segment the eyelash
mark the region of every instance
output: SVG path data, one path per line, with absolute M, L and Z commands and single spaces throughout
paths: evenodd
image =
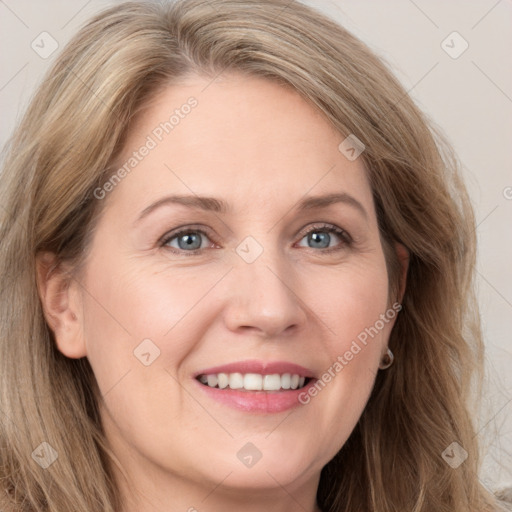
M 308 248 L 324 254 L 341 250 L 342 248 L 349 247 L 353 244 L 353 240 L 348 232 L 332 224 L 322 223 L 310 227 L 309 229 L 300 233 L 300 241 L 309 234 L 315 232 L 324 232 L 336 234 L 342 241 L 342 243 L 334 247 L 315 250 L 315 248 Z M 209 239 L 214 243 L 216 243 L 212 236 L 209 235 L 205 230 L 191 226 L 186 228 L 180 229 L 176 232 L 172 232 L 164 236 L 159 243 L 160 246 L 176 254 L 183 254 L 187 256 L 193 256 L 198 254 L 205 250 L 205 248 L 192 250 L 188 251 L 172 247 L 166 246 L 172 240 L 186 234 L 199 233 Z

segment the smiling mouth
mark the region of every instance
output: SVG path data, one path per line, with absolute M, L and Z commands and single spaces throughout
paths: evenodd
M 216 374 L 201 374 L 196 378 L 200 383 L 211 388 L 242 391 L 270 391 L 279 392 L 300 389 L 304 387 L 312 380 L 311 378 L 289 373 L 264 375 L 255 373 L 218 373 Z

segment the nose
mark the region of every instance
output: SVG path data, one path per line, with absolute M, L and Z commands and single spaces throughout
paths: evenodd
M 277 258 L 266 258 L 262 257 L 250 264 L 239 260 L 231 273 L 229 301 L 224 310 L 225 325 L 233 332 L 241 333 L 248 332 L 264 338 L 274 338 L 284 334 L 288 335 L 303 326 L 306 319 L 305 304 L 300 296 L 300 289 L 297 277 L 287 264 Z

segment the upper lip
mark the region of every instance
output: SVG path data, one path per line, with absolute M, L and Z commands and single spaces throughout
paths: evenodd
M 302 377 L 310 378 L 314 378 L 314 371 L 294 363 L 283 361 L 271 361 L 249 360 L 234 362 L 223 365 L 207 368 L 195 373 L 194 375 L 195 379 L 201 375 L 207 375 L 223 373 L 241 373 L 243 374 L 252 373 L 264 375 L 291 373 L 289 374 L 297 374 Z

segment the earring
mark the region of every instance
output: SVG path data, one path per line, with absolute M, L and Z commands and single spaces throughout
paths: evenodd
M 388 369 L 393 363 L 394 361 L 394 356 L 391 350 L 388 348 L 386 353 L 381 360 L 381 361 L 379 365 L 379 369 L 382 370 Z

